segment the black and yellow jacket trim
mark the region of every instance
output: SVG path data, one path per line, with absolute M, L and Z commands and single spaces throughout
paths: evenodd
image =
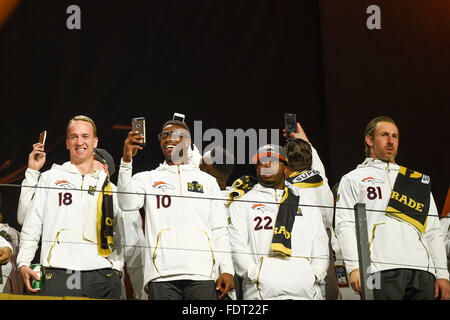
M 292 231 L 296 216 L 302 214 L 299 205 L 299 196 L 295 194 L 289 187 L 285 187 L 283 197 L 281 201 L 276 220 L 274 230 L 271 246 L 271 250 L 274 255 L 288 256 L 292 256 L 292 248 L 291 243 L 292 235 Z
M 431 184 L 430 177 L 428 176 L 405 167 L 400 166 L 399 173 L 397 176 L 386 210 L 386 215 L 405 221 L 417 228 L 420 232 L 425 233 L 428 217 L 428 213 L 430 205 L 430 200 Z
M 306 170 L 300 171 L 296 171 L 289 175 L 289 176 L 286 180 L 293 185 L 299 188 L 311 188 L 318 187 L 322 185 L 323 185 L 323 179 L 319 171 L 312 169 L 308 169 Z
M 230 186 L 229 197 L 228 201 L 226 204 L 227 206 L 231 204 L 233 201 L 242 197 L 255 186 L 258 182 L 257 178 L 251 176 L 245 175 L 244 175 L 234 181 L 231 187 Z
M 114 248 L 113 228 L 114 222 L 113 201 L 111 184 L 108 177 L 107 177 L 102 187 L 102 189 L 97 202 L 97 237 L 98 253 L 103 257 L 109 256 Z

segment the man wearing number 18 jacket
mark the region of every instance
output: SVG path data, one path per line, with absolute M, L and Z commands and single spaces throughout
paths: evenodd
M 145 252 L 144 280 L 149 299 L 162 300 L 196 299 L 207 300 L 216 299 L 216 290 L 221 291 L 220 298 L 233 288 L 233 269 L 225 209 L 219 187 L 214 177 L 201 171 L 197 166 L 187 164 L 187 149 L 190 144 L 189 129 L 185 123 L 177 121 L 168 121 L 163 125 L 162 132 L 158 135 L 165 162 L 152 171 L 141 172 L 132 176 L 132 157 L 143 147 L 139 145 L 142 138 L 137 131 L 130 132 L 124 144 L 124 151 L 120 167 L 118 181 L 118 195 L 119 205 L 124 211 L 145 208 L 145 231 L 146 245 Z
M 38 291 L 30 286 L 30 278 L 39 279 L 38 274 L 31 269 L 30 265 L 38 246 L 38 241 L 42 238 L 40 262 L 44 268 L 42 278 L 43 283 L 39 294 L 47 296 L 82 296 L 96 298 L 120 299 L 121 290 L 120 272 L 116 268 L 120 259 L 118 255 L 119 241 L 114 241 L 117 236 L 114 220 L 117 211 L 112 200 L 111 186 L 104 171 L 96 169 L 94 165 L 94 151 L 98 142 L 95 124 L 91 119 L 85 116 L 74 116 L 67 125 L 66 146 L 70 154 L 70 160 L 62 165 L 53 165 L 51 169 L 41 174 L 31 205 L 24 212 L 24 221 L 21 233 L 21 240 L 17 263 L 27 291 L 34 293 Z

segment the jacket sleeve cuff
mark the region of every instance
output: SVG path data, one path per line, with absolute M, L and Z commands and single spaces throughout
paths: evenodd
M 234 269 L 232 265 L 228 265 L 228 264 L 226 265 L 221 265 L 220 267 L 220 271 L 221 275 L 223 273 L 227 273 L 232 275 L 233 277 L 235 273 L 234 270 Z
M 121 168 L 128 169 L 132 169 L 132 166 L 133 160 L 132 158 L 130 162 L 126 162 L 123 160 L 123 156 L 121 159 L 120 166 Z

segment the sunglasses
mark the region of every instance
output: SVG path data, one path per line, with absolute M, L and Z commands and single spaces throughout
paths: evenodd
M 264 165 L 271 163 L 279 163 L 281 160 L 277 157 L 262 157 L 258 159 L 258 163 Z
M 182 138 L 186 137 L 186 133 L 185 135 L 181 130 L 174 130 L 172 131 L 163 131 L 161 132 L 157 135 L 159 140 L 160 141 L 164 140 L 170 137 L 172 141 L 173 140 L 178 140 L 181 138 Z

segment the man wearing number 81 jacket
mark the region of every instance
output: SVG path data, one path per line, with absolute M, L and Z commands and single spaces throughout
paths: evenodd
M 361 290 L 360 273 L 368 270 L 359 270 L 354 211 L 353 208 L 356 203 L 365 203 L 367 212 L 367 226 L 370 258 L 371 260 L 370 273 L 377 273 L 379 281 L 374 275 L 374 299 L 431 299 L 435 298 L 448 299 L 449 291 L 448 274 L 443 238 L 436 207 L 431 191 L 429 177 L 400 166 L 395 163 L 399 140 L 399 131 L 394 121 L 390 117 L 383 116 L 372 119 L 367 126 L 365 137 L 367 159 L 357 168 L 343 176 L 339 184 L 336 206 L 335 229 L 342 251 L 352 287 L 357 292 Z M 419 195 L 416 190 L 423 190 Z
M 190 145 L 190 136 L 188 127 L 184 122 L 168 121 L 163 125 L 162 132 L 158 135 L 162 152 L 166 161 L 153 171 L 140 172 L 132 176 L 132 157 L 143 147 L 139 145 L 142 137 L 137 131 L 130 132 L 124 144 L 124 151 L 120 166 L 118 182 L 118 195 L 119 205 L 123 211 L 138 210 L 145 205 L 145 235 L 146 241 L 144 275 L 146 290 L 151 300 L 190 299 L 216 300 L 216 290 L 221 291 L 220 298 L 233 288 L 233 278 L 234 272 L 231 256 L 226 214 L 223 204 L 224 200 L 215 178 L 203 172 L 195 165 L 187 165 L 187 149 Z

